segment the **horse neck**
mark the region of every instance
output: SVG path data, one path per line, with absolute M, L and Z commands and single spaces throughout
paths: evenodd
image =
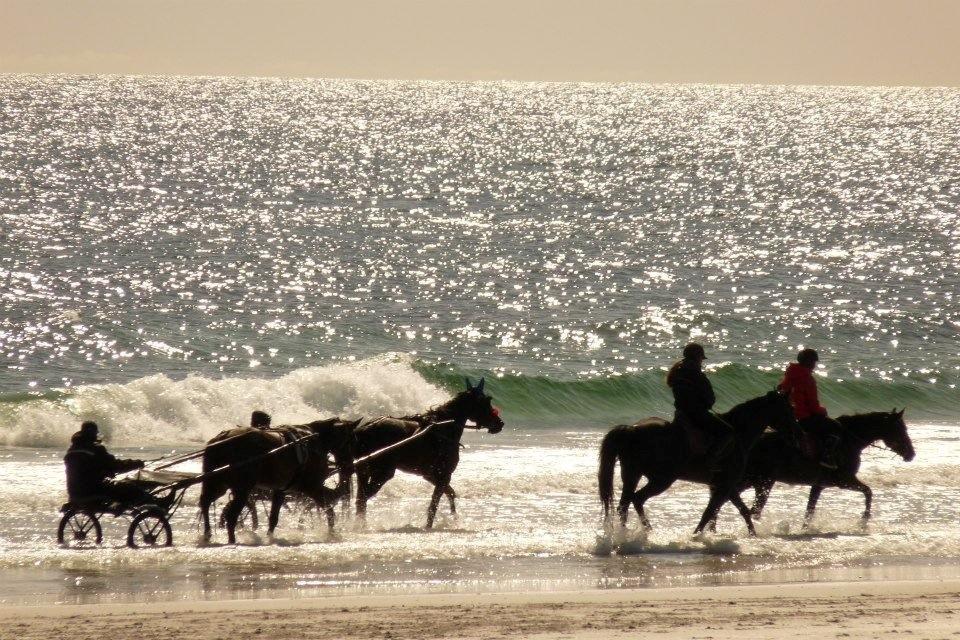
M 426 412 L 415 417 L 416 420 L 422 424 L 427 424 L 452 420 L 455 426 L 462 435 L 468 415 L 460 408 L 456 398 L 446 403 L 430 409 Z
M 733 427 L 738 438 L 742 441 L 752 442 L 758 439 L 770 422 L 768 418 L 759 411 L 752 410 L 748 404 L 735 407 L 721 416 L 725 420 Z
M 861 451 L 870 445 L 882 439 L 888 435 L 884 419 L 884 414 L 871 413 L 846 416 L 842 416 L 844 429 L 848 436 L 851 444 Z

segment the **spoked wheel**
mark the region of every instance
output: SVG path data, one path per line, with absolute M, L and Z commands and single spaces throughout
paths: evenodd
M 59 524 L 57 538 L 59 544 L 74 548 L 88 547 L 98 545 L 102 542 L 102 528 L 96 515 L 91 512 L 70 509 L 64 514 Z
M 128 530 L 127 545 L 133 548 L 168 546 L 172 546 L 172 531 L 166 514 L 157 510 L 149 510 L 137 514 L 133 519 Z

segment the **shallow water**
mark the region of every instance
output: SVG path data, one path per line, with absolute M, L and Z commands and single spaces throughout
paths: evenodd
M 459 494 L 457 519 L 448 516 L 444 502 L 436 531 L 422 530 L 430 486 L 418 478 L 399 474 L 371 504 L 366 528 L 344 517 L 331 537 L 317 514 L 298 508 L 284 511 L 274 540 L 261 530 L 241 533 L 238 546 L 225 545 L 225 533 L 219 530 L 210 546 L 200 542 L 195 501 L 199 491 L 193 488 L 173 521 L 175 547 L 157 550 L 131 550 L 124 547 L 126 521 L 105 517 L 103 547 L 88 550 L 60 549 L 53 540 L 62 496 L 62 468 L 58 452 L 42 449 L 5 449 L 0 499 L 8 510 L 0 525 L 0 565 L 6 602 L 85 601 L 116 599 L 253 597 L 353 593 L 543 589 L 733 583 L 763 581 L 960 576 L 960 538 L 956 534 L 960 473 L 951 463 L 960 452 L 960 441 L 948 427 L 914 426 L 917 460 L 906 464 L 885 450 L 869 450 L 861 477 L 875 488 L 874 518 L 866 529 L 860 525 L 861 495 L 826 489 L 811 531 L 800 530 L 806 491 L 778 485 L 759 526 L 760 536 L 749 538 L 735 509 L 725 507 L 718 533 L 700 538 L 690 536 L 707 498 L 704 487 L 682 482 L 648 505 L 655 529 L 649 536 L 640 532 L 634 515 L 627 533 L 604 533 L 596 493 L 596 453 L 600 432 L 548 432 L 494 435 L 469 433 L 454 485 Z M 161 449 L 120 450 L 130 457 L 155 457 Z

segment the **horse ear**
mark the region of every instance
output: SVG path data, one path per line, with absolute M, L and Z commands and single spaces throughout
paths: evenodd
M 484 389 L 485 382 L 485 378 L 481 377 L 478 383 L 475 388 L 475 390 L 478 394 L 482 394 Z
M 905 412 L 905 408 L 901 410 L 897 413 L 897 414 L 899 418 L 902 418 Z
M 466 390 L 469 391 L 473 390 L 473 386 L 468 376 L 465 376 Z

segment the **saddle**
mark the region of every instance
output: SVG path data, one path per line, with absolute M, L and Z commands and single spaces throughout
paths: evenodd
M 821 436 L 812 432 L 802 425 L 795 431 L 795 437 L 793 443 L 802 455 L 812 460 L 819 460 L 824 453 L 826 444 Z
M 279 435 L 284 445 L 293 443 L 312 434 L 308 431 L 286 427 L 279 428 L 269 430 Z M 307 439 L 292 446 L 291 448 L 295 454 L 298 465 L 304 465 L 310 454 L 310 443 Z

